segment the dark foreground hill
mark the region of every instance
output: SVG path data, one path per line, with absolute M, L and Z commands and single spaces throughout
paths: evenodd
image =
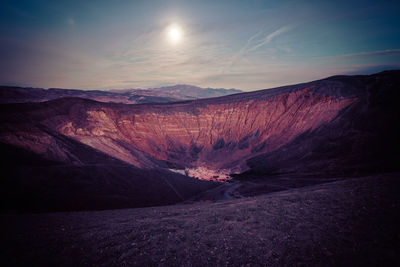
M 105 211 L 61 213 L 34 215 L 0 215 L 0 234 L 3 246 L 0 252 L 0 265 L 5 266 L 399 266 L 400 244 L 399 227 L 400 223 L 399 174 L 372 176 L 335 182 L 238 200 L 233 200 L 211 204 L 199 204 Z

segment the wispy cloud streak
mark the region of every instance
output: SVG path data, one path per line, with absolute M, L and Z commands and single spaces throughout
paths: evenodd
M 246 51 L 248 52 L 253 51 L 269 43 L 275 38 L 280 35 L 290 30 L 292 28 L 289 26 L 284 26 L 266 36 L 262 41 L 255 45 L 251 47 Z
M 257 37 L 263 33 L 263 30 L 259 30 L 256 34 L 252 35 L 246 42 L 246 43 L 232 58 L 232 59 L 228 65 L 228 67 L 226 67 L 220 72 L 223 74 L 224 74 L 226 70 L 232 67 L 247 51 L 253 40 Z
M 374 56 L 391 55 L 400 54 L 400 49 L 385 49 L 387 50 L 382 50 L 367 52 L 355 53 L 340 55 L 336 57 L 347 58 L 356 58 L 363 57 Z
M 257 38 L 262 35 L 264 31 L 263 29 L 259 30 L 256 34 L 252 35 L 246 42 L 246 43 L 232 58 L 232 59 L 226 68 L 224 68 L 221 72 L 221 74 L 225 74 L 225 72 L 229 69 L 247 53 L 250 52 L 254 51 L 259 48 L 269 43 L 275 38 L 280 35 L 290 30 L 292 28 L 289 26 L 284 26 L 266 36 L 260 41 L 256 42 Z

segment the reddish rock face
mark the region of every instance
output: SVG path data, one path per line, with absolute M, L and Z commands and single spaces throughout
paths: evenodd
M 122 111 L 117 108 L 103 107 L 88 108 L 86 112 L 86 124 L 81 127 L 70 121 L 63 122 L 57 125 L 57 130 L 61 133 L 76 139 L 99 150 L 135 165 L 141 165 L 140 160 L 133 158 L 129 152 L 129 148 L 141 151 L 157 159 L 174 163 L 187 167 L 196 167 L 205 166 L 210 169 L 229 169 L 235 172 L 242 172 L 245 168 L 245 160 L 258 154 L 272 151 L 291 141 L 300 134 L 308 130 L 312 130 L 324 123 L 331 121 L 340 110 L 352 103 L 355 99 L 314 94 L 311 87 L 297 91 L 271 97 L 265 100 L 254 99 L 232 103 L 209 103 L 205 101 L 193 102 L 182 104 L 159 106 L 143 106 L 141 111 L 137 108 L 127 108 Z M 128 144 L 128 148 L 120 143 Z

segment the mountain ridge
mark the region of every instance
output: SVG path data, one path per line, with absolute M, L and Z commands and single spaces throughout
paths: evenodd
M 212 97 L 220 96 L 242 92 L 242 91 L 235 89 L 224 89 L 202 88 L 185 84 L 166 87 L 143 89 L 89 90 L 71 89 L 51 88 L 47 89 L 27 87 L 7 86 L 0 86 L 0 99 L 1 103 L 43 102 L 64 97 L 78 97 L 95 100 L 101 102 L 109 102 L 130 104 L 145 103 L 161 103 Z

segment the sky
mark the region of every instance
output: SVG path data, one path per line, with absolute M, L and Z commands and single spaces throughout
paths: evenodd
M 103 0 L 90 1 L 60 0 L 13 1 L 2 0 L 0 5 L 0 85 L 7 85 L 49 88 L 102 89 L 145 88 L 184 84 L 215 88 L 234 88 L 248 91 L 304 82 L 341 74 L 369 74 L 390 69 L 400 69 L 400 1 L 322 1 L 263 1 L 259 0 L 201 1 L 152 0 L 142 1 Z

